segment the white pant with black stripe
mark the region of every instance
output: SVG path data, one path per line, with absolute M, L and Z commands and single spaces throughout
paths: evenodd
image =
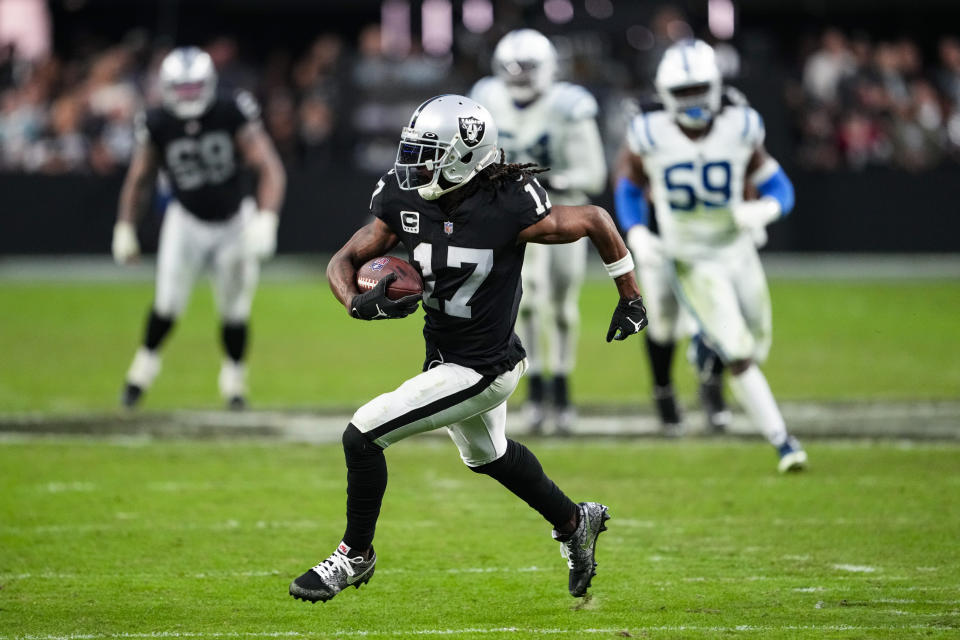
M 470 467 L 478 467 L 500 458 L 506 452 L 506 402 L 517 386 L 528 365 L 524 359 L 511 370 L 496 376 L 485 376 L 470 368 L 450 363 L 442 363 L 408 380 L 395 390 L 378 396 L 357 410 L 350 422 L 383 448 L 412 435 L 445 427 L 459 450 L 463 462 Z
M 249 316 L 259 274 L 259 261 L 243 249 L 243 227 L 255 213 L 256 203 L 249 197 L 242 202 L 239 212 L 229 219 L 221 221 L 207 221 L 190 214 L 177 200 L 172 201 L 166 210 L 159 241 L 154 309 L 163 317 L 178 317 L 185 308 L 197 278 L 208 266 L 212 269 L 214 297 L 221 319 L 230 322 L 245 322 Z

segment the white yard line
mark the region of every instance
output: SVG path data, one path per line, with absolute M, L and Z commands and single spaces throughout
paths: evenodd
M 615 634 L 625 631 L 638 635 L 654 632 L 732 633 L 767 633 L 789 631 L 833 632 L 844 631 L 862 632 L 879 631 L 918 631 L 955 633 L 956 629 L 934 624 L 910 624 L 905 625 L 758 625 L 712 626 L 684 625 L 645 626 L 574 629 L 519 627 L 434 628 L 402 630 L 352 630 L 321 632 L 279 631 L 239 632 L 193 632 L 189 631 L 101 633 L 87 634 L 83 633 L 38 635 L 0 635 L 0 640 L 101 640 L 187 638 L 316 638 L 449 636 L 493 634 L 539 635 L 549 636 Z
M 837 570 L 855 573 L 875 573 L 878 569 L 875 567 L 863 565 L 843 564 L 833 564 L 833 568 Z
M 406 569 L 398 568 L 377 570 L 378 575 L 414 573 L 421 574 L 453 574 L 526 573 L 553 571 L 565 571 L 564 565 L 558 563 L 556 567 L 539 567 L 535 566 L 523 567 L 468 567 L 441 569 Z M 292 567 L 286 570 L 210 571 L 185 574 L 151 573 L 138 573 L 141 578 L 154 577 L 168 579 L 184 578 L 195 579 L 220 578 L 247 578 L 291 576 Z M 0 581 L 44 580 L 57 579 L 62 580 L 81 579 L 86 580 L 102 578 L 116 578 L 116 574 L 105 574 L 101 575 L 86 573 L 82 574 L 66 572 L 48 571 L 12 573 L 0 573 Z
M 312 529 L 324 527 L 325 523 L 313 520 L 275 521 L 244 521 L 233 519 L 208 523 L 189 522 L 157 523 L 140 521 L 132 514 L 124 514 L 118 521 L 37 525 L 32 526 L 0 525 L 0 534 L 25 535 L 97 533 L 126 532 L 136 530 L 148 530 L 179 531 L 202 530 L 217 531 L 255 529 Z M 720 516 L 708 518 L 667 518 L 658 521 L 619 519 L 613 521 L 614 525 L 629 528 L 657 528 L 663 530 L 671 527 L 695 525 L 738 525 L 791 527 L 796 526 L 812 526 L 816 527 L 847 526 L 863 527 L 875 525 L 880 522 L 887 526 L 915 526 L 916 520 L 912 518 L 798 518 L 794 519 Z M 874 567 L 849 564 L 834 564 L 833 568 L 840 571 L 869 573 L 879 571 Z M 423 526 L 434 526 L 435 522 L 428 520 L 421 520 L 417 523 Z

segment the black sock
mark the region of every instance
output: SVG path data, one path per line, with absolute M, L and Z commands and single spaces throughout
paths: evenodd
M 695 349 L 698 372 L 702 382 L 716 381 L 725 369 L 725 365 L 717 352 L 707 345 L 699 333 L 693 339 Z
M 160 347 L 172 328 L 174 321 L 174 317 L 164 317 L 159 315 L 152 307 L 148 316 L 143 344 L 148 350 L 154 351 Z
M 362 555 L 371 547 L 384 493 L 387 485 L 387 468 L 383 449 L 371 441 L 351 423 L 347 426 L 342 439 L 347 469 L 347 524 L 343 539 L 344 543 L 351 548 L 351 556 Z
M 221 336 L 224 349 L 230 359 L 236 362 L 242 362 L 245 356 L 248 339 L 248 324 L 244 322 L 233 323 L 229 322 L 223 322 L 221 330 Z
M 565 495 L 545 473 L 535 455 L 523 445 L 508 439 L 508 445 L 505 454 L 493 462 L 477 467 L 471 467 L 472 471 L 491 476 L 537 511 L 558 530 L 565 530 L 577 511 L 577 505 Z
M 540 404 L 544 401 L 545 389 L 544 380 L 542 374 L 531 374 L 528 378 L 528 399 L 531 403 Z
M 672 383 L 671 367 L 675 346 L 675 342 L 659 343 L 652 340 L 648 334 L 645 335 L 645 342 L 655 387 L 669 387 Z
M 568 377 L 565 375 L 555 375 L 552 380 L 553 392 L 553 398 L 554 406 L 559 409 L 564 409 L 570 406 Z

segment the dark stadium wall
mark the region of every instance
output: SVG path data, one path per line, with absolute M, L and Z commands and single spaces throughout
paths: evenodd
M 769 251 L 891 252 L 960 252 L 960 216 L 943 205 L 960 201 L 960 192 L 955 169 L 945 168 L 919 174 L 885 169 L 830 173 L 792 172 L 797 192 L 797 209 L 786 219 L 771 227 Z M 0 192 L 5 196 L 0 228 L 0 255 L 27 254 L 108 254 L 121 178 L 0 174 Z M 338 248 L 367 218 L 367 203 L 377 178 L 351 171 L 327 169 L 321 181 L 315 172 L 291 171 L 278 246 L 286 253 L 329 252 Z M 160 211 L 151 211 L 141 221 L 141 238 L 147 251 L 155 249 L 160 219 Z M 608 207 L 613 206 L 608 193 L 599 202 Z

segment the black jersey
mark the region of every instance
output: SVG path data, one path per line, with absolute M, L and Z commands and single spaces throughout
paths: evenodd
M 161 165 L 169 176 L 174 196 L 190 213 L 201 219 L 218 220 L 229 218 L 238 211 L 242 199 L 245 195 L 240 176 L 242 161 L 235 140 L 237 133 L 245 124 L 259 121 L 259 108 L 250 93 L 240 92 L 234 97 L 218 97 L 205 113 L 195 119 L 181 119 L 159 106 L 138 117 L 137 134 L 139 140 L 152 142 L 159 156 Z
M 378 182 L 370 203 L 371 213 L 385 222 L 398 237 L 408 253 L 408 259 L 421 273 L 424 283 L 425 322 L 423 332 L 426 345 L 425 370 L 435 363 L 453 363 L 472 368 L 485 375 L 500 374 L 513 368 L 526 354 L 514 330 L 522 290 L 520 276 L 526 244 L 516 242 L 520 232 L 550 213 L 550 204 L 546 192 L 534 178 L 506 179 L 501 182 L 462 187 L 473 191 L 449 213 L 445 213 L 437 201 L 424 200 L 416 191 L 402 191 L 392 170 Z M 486 181 L 486 176 L 480 175 L 473 180 Z

